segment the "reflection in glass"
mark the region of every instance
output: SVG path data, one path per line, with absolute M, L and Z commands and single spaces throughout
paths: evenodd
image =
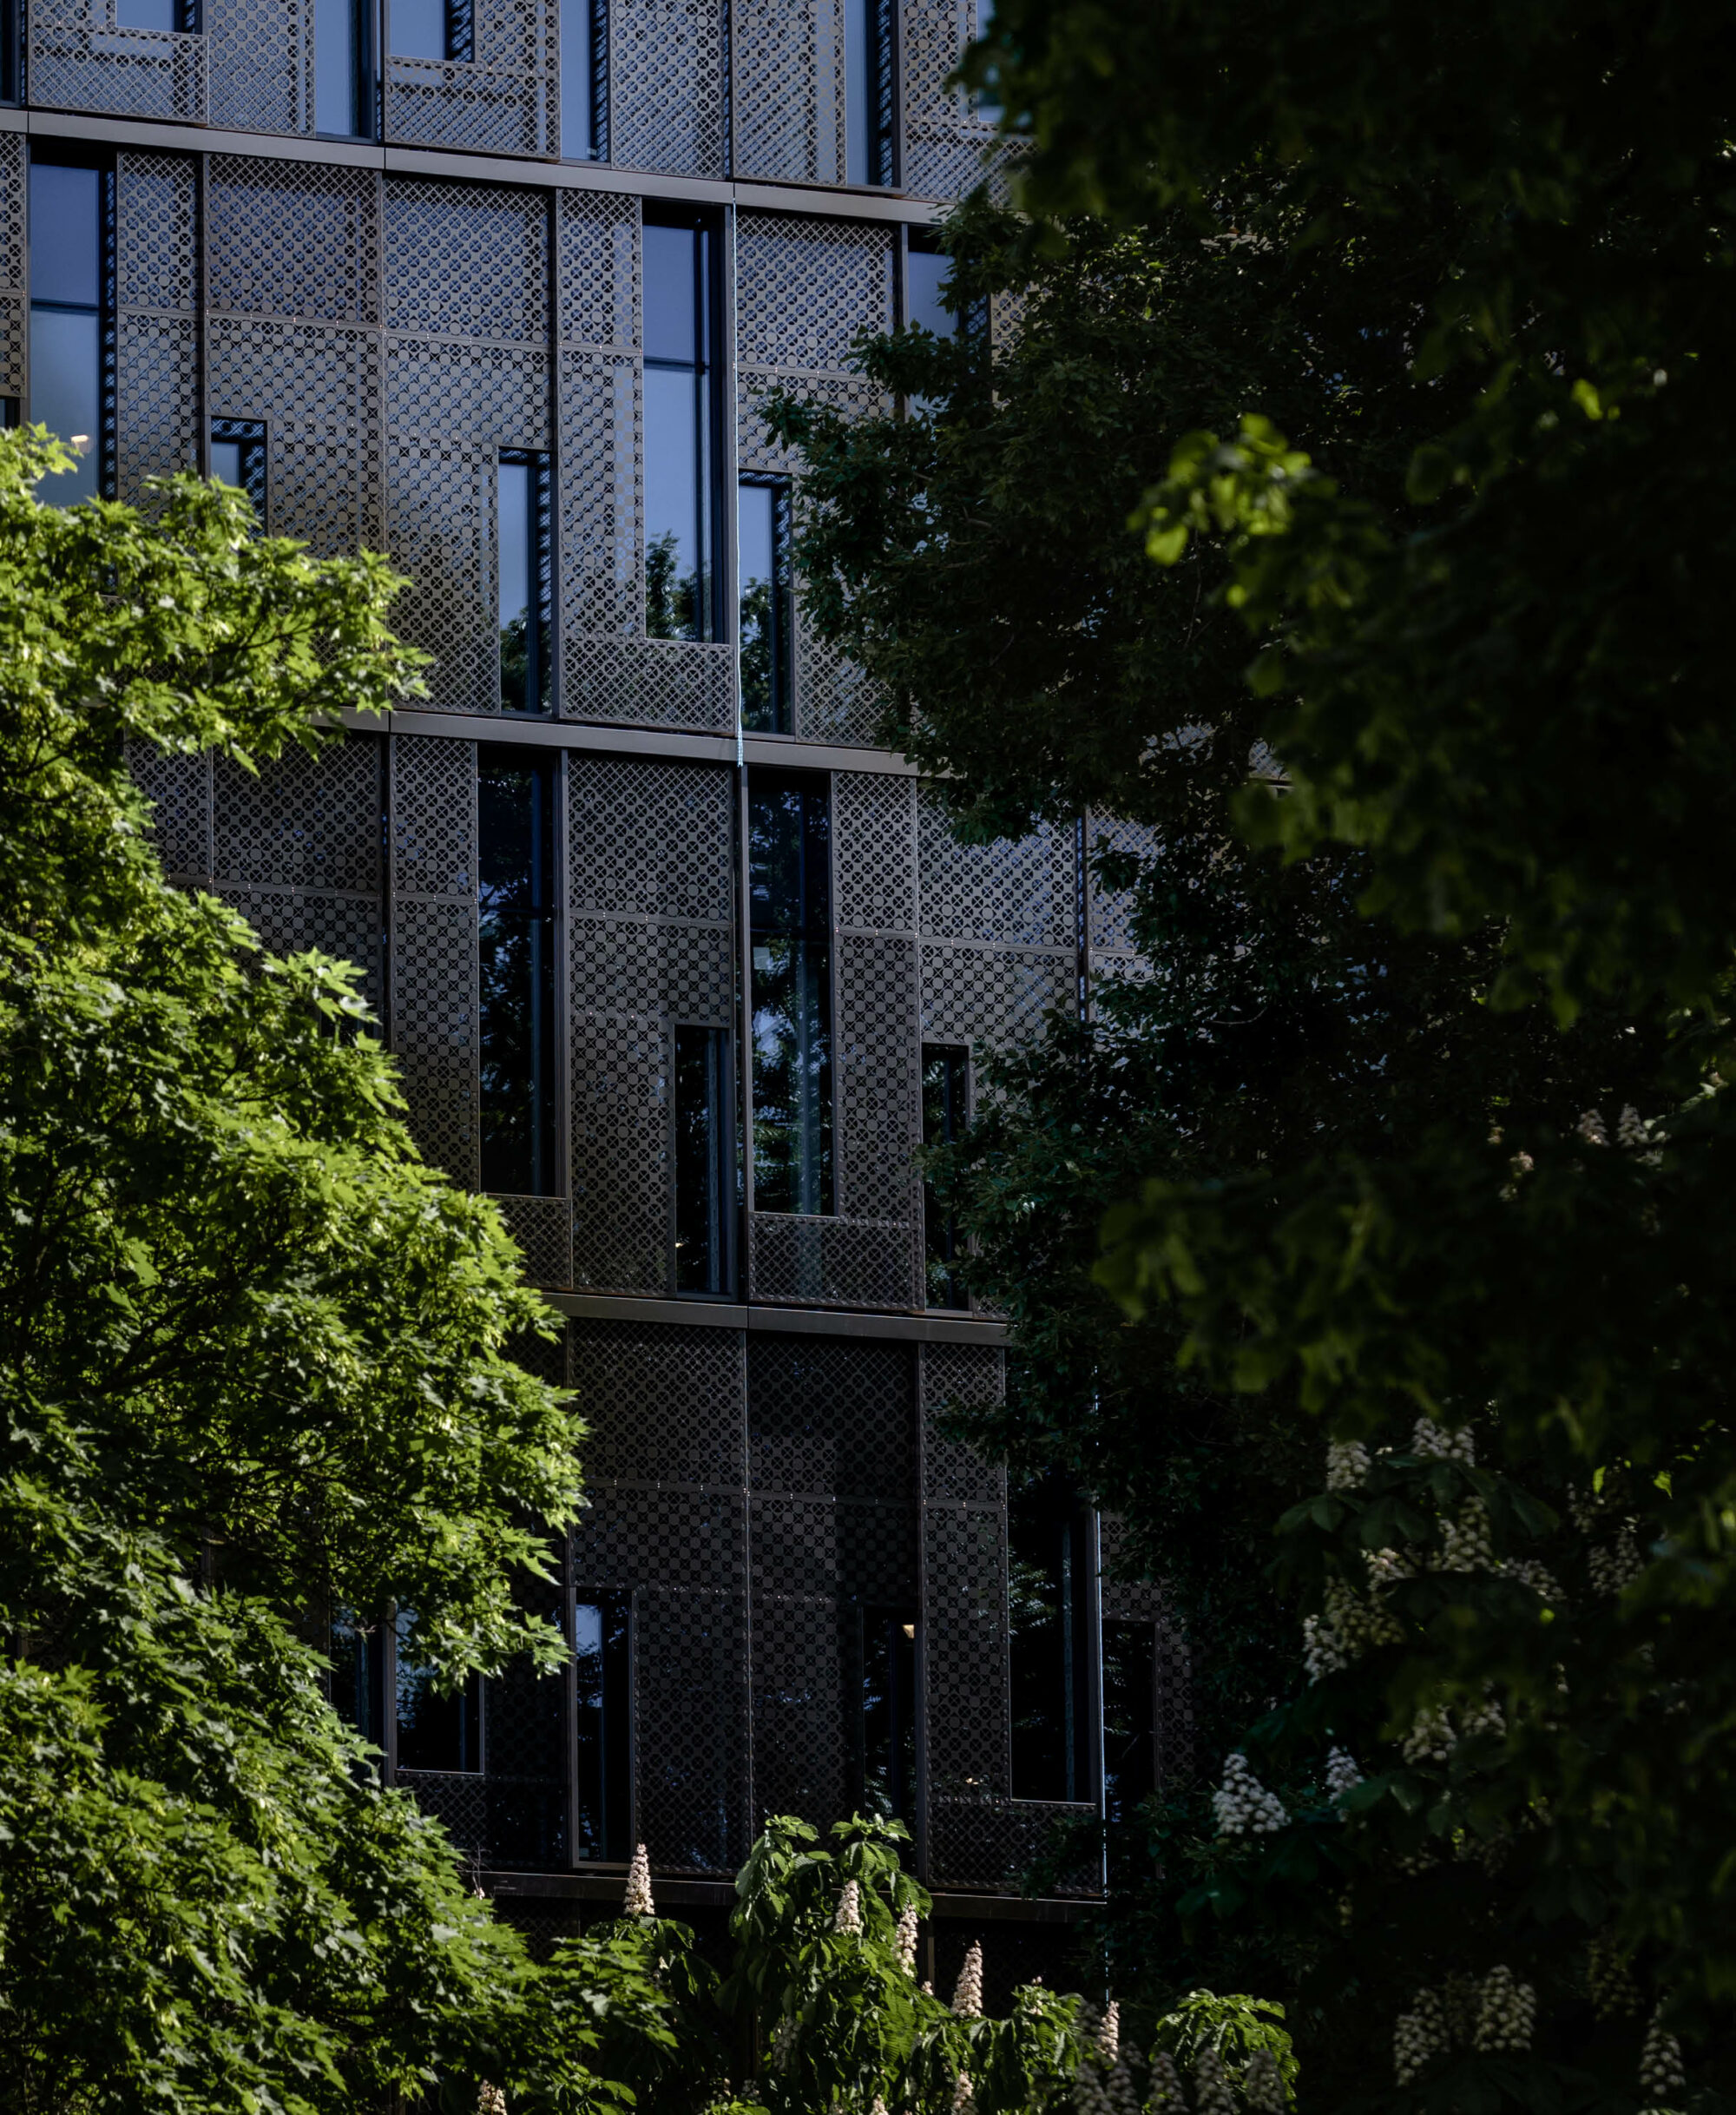
M 968 1127 L 968 1053 L 963 1049 L 924 1046 L 923 1054 L 924 1146 L 935 1147 L 954 1143 Z M 942 1210 L 931 1184 L 924 1183 L 924 1230 L 926 1268 L 926 1304 L 931 1308 L 963 1308 L 969 1303 L 957 1267 L 962 1247 L 956 1217 Z
M 371 10 L 368 0 L 313 0 L 315 126 L 319 133 L 345 137 L 372 136 L 369 89 Z
M 442 61 L 458 56 L 450 49 L 450 25 L 447 0 L 391 0 L 389 21 L 392 56 Z
M 944 338 L 952 336 L 958 327 L 957 319 L 943 305 L 942 292 L 950 270 L 951 259 L 938 249 L 918 246 L 917 239 L 911 236 L 905 258 L 905 325 L 910 327 L 921 327 Z
M 374 1747 L 384 1748 L 383 1642 L 378 1624 L 366 1622 L 350 1610 L 339 1610 L 330 1624 L 330 1695 L 333 1711 Z
M 1104 1748 L 1104 1786 L 1108 1818 L 1113 1822 L 1131 1819 L 1134 1810 L 1155 1788 L 1155 1631 L 1150 1623 L 1104 1621 L 1102 1633 Z
M 786 479 L 749 479 L 740 484 L 738 500 L 739 629 L 742 727 L 753 732 L 793 733 L 791 680 L 793 613 L 788 548 L 790 496 Z
M 644 430 L 642 451 L 647 630 L 653 638 L 699 640 L 716 636 L 711 544 L 712 374 L 709 356 L 709 237 L 701 225 L 668 226 L 649 223 L 643 228 Z
M 825 1214 L 832 1211 L 832 1169 L 829 785 L 824 776 L 755 771 L 749 793 L 749 874 L 752 917 L 754 1205 L 761 1211 Z
M 33 156 L 30 178 L 30 418 L 65 441 L 79 458 L 76 470 L 43 480 L 40 497 L 56 505 L 69 505 L 106 491 L 108 482 L 108 432 L 112 379 L 112 298 L 108 235 L 112 174 L 103 168 L 68 166 Z
M 916 1771 L 915 1711 L 916 1677 L 916 1618 L 912 1610 L 870 1609 L 862 1611 L 862 1786 L 858 1802 L 865 1812 L 910 1820 L 914 1814 Z
M 497 470 L 496 525 L 497 617 L 500 643 L 501 708 L 508 713 L 547 713 L 551 704 L 551 578 L 548 458 L 539 451 L 511 451 L 502 453 Z
M 845 181 L 852 185 L 879 186 L 892 182 L 891 161 L 893 102 L 892 31 L 891 0 L 845 0 Z
M 577 1806 L 575 1819 L 575 1855 L 581 1859 L 619 1860 L 628 1856 L 630 1821 L 629 1635 L 628 1595 L 612 1594 L 578 1602 L 575 1611 L 573 1642 L 576 1677 Z
M 674 1111 L 676 1194 L 675 1275 L 679 1292 L 719 1295 L 727 1288 L 728 1213 L 732 1195 L 730 1143 L 733 1130 L 730 1106 L 727 1037 L 722 1028 L 679 1025 L 675 1031 Z
M 482 1186 L 485 1191 L 512 1195 L 555 1195 L 557 1141 L 555 978 L 554 759 L 515 747 L 479 745 L 478 765 Z
M 1088 1610 L 1091 1591 L 1086 1517 L 1072 1489 L 1056 1478 L 1036 1479 L 1010 1500 L 1009 1512 L 1010 1658 L 1012 1720 L 1012 1790 L 1016 1798 L 1082 1802 L 1091 1798 L 1088 1684 Z
M 190 33 L 197 30 L 196 8 L 187 0 L 118 0 L 116 20 L 121 28 L 157 31 Z
M 267 455 L 266 429 L 263 421 L 214 421 L 210 447 L 210 475 L 217 481 L 247 493 L 263 530 L 266 518 L 266 474 Z
M 482 1713 L 480 1677 L 471 1677 L 456 1690 L 442 1686 L 433 1666 L 418 1660 L 414 1637 L 416 1618 L 414 1610 L 400 1607 L 397 1619 L 397 1651 L 394 1690 L 397 1736 L 396 1762 L 399 1769 L 477 1773 L 482 1768 Z

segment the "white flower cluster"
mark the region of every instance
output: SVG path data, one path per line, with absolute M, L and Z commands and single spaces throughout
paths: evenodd
M 1522 2052 L 1529 2048 L 1536 2015 L 1536 1995 L 1532 1986 L 1518 1982 L 1509 1967 L 1498 1965 L 1483 1979 L 1473 2045 L 1479 2052 Z
M 1201 2052 L 1194 2066 L 1195 2103 L 1198 2115 L 1238 2115 L 1235 2096 L 1215 2050 L 1208 2045 Z
M 1096 2036 L 1097 2052 L 1106 2065 L 1114 2066 L 1120 2058 L 1120 2009 L 1118 2000 L 1110 2000 Z
M 1304 1618 L 1305 1660 L 1311 1681 L 1347 1667 L 1360 1653 L 1380 1645 L 1402 1642 L 1404 1631 L 1396 1616 L 1377 1598 L 1358 1594 L 1347 1581 L 1336 1577 L 1328 1580 L 1324 1590 L 1322 1612 Z M 1369 1560 L 1371 1580 L 1377 1588 L 1394 1578 L 1410 1575 L 1395 1552 L 1381 1552 Z M 1391 1560 L 1378 1568 L 1378 1558 Z
M 1153 2055 L 1150 2066 L 1150 2091 L 1147 2105 L 1152 2115 L 1184 2115 L 1187 2103 L 1180 2075 L 1173 2059 L 1167 2051 L 1159 2051 Z
M 968 2073 L 961 2071 L 956 2081 L 952 2100 L 953 2115 L 962 2115 L 974 2105 L 974 2088 Z
M 773 2033 L 769 2052 L 770 2066 L 775 2072 L 780 2073 L 786 2070 L 792 2058 L 798 2036 L 798 2025 L 792 2015 L 784 2014 L 779 2019 Z
M 1492 1571 L 1496 1568 L 1487 1512 L 1481 1499 L 1473 1496 L 1462 1505 L 1457 1517 L 1442 1519 L 1442 1547 L 1430 1554 L 1430 1569 L 1445 1572 Z
M 1582 1113 L 1575 1128 L 1577 1136 L 1588 1143 L 1598 1146 L 1608 1146 L 1608 1136 L 1600 1111 L 1594 1108 Z
M 1330 1491 L 1349 1490 L 1359 1487 L 1366 1479 L 1371 1464 L 1367 1447 L 1359 1441 L 1330 1441 L 1326 1450 L 1325 1488 Z
M 646 1846 L 641 1842 L 635 1849 L 628 1873 L 623 1903 L 623 1915 L 652 1918 L 655 1914 L 651 1886 L 648 1857 Z
M 1639 2079 L 1641 2094 L 1648 2105 L 1656 2105 L 1685 2090 L 1687 2082 L 1679 2041 L 1664 2028 L 1655 2010 L 1646 2032 L 1639 2065 Z
M 1598 1934 L 1590 1940 L 1588 1951 L 1588 1981 L 1595 2010 L 1601 2018 L 1636 2013 L 1640 2007 L 1640 1994 L 1624 1954 L 1607 1934 Z
M 479 2085 L 477 2106 L 478 2115 L 508 2115 L 508 2105 L 503 2091 L 491 2083 L 483 2082 Z
M 1434 2057 L 1446 2052 L 1451 2046 L 1451 2037 L 1439 1996 L 1425 1987 L 1414 1993 L 1411 2011 L 1398 2015 L 1395 2021 L 1393 2047 L 1396 2083 L 1402 2088 L 1414 2084 Z
M 1286 2105 L 1287 2097 L 1281 2073 L 1271 2050 L 1262 2047 L 1255 2050 L 1246 2066 L 1241 2082 L 1245 2106 L 1255 2115 L 1282 2115 Z
M 1447 1762 L 1456 1744 L 1456 1738 L 1447 1710 L 1443 1706 L 1428 1707 L 1417 1714 L 1401 1746 L 1405 1761 L 1413 1763 Z
M 1601 1514 L 1607 1509 L 1607 1503 L 1601 1493 L 1569 1486 L 1568 1495 L 1568 1508 L 1575 1525 L 1581 1534 L 1588 1536 L 1595 1532 Z
M 1546 1603 L 1556 1606 L 1563 1605 L 1566 1598 L 1564 1591 L 1554 1576 L 1541 1562 L 1533 1559 L 1509 1560 L 1502 1567 L 1505 1574 L 1527 1586 Z
M 1610 1545 L 1593 1547 L 1588 1552 L 1588 1562 L 1594 1590 L 1599 1593 L 1613 1596 L 1620 1593 L 1642 1571 L 1644 1561 L 1636 1538 L 1629 1526 L 1624 1526 Z
M 1418 1418 L 1413 1428 L 1410 1451 L 1419 1457 L 1456 1460 L 1466 1466 L 1475 1466 L 1475 1439 L 1469 1426 L 1463 1425 L 1453 1430 L 1443 1426 L 1429 1416 Z
M 832 1929 L 837 1933 L 859 1936 L 864 1927 L 859 1884 L 853 1876 L 845 1882 L 833 1920 Z
M 907 1904 L 899 1914 L 895 1938 L 895 1944 L 900 1965 L 906 1973 L 914 1975 L 917 1938 L 917 1914 L 914 1904 Z
M 1245 1755 L 1238 1750 L 1226 1757 L 1223 1784 L 1213 1793 L 1212 1805 L 1220 1835 L 1273 1832 L 1286 1826 L 1290 1817 L 1280 1802 L 1253 1776 Z
M 877 2092 L 874 2096 L 871 2105 L 870 2115 L 891 2115 L 883 2096 Z
M 1325 1774 L 1325 1785 L 1330 1797 L 1336 1802 L 1364 1781 L 1362 1774 L 1351 1756 L 1343 1749 L 1334 1746 L 1329 1752 Z
M 952 2010 L 956 2015 L 964 2018 L 979 2018 L 983 2016 L 983 1954 L 980 1943 L 973 1941 L 964 1958 L 952 2001 Z
M 1303 1618 L 1305 1665 L 1310 1683 L 1317 1682 L 1329 1675 L 1345 1670 L 1350 1664 L 1350 1657 L 1338 1633 L 1325 1618 L 1311 1614 Z

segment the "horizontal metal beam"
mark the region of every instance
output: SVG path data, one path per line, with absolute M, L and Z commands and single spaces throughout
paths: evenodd
M 1097 1906 L 1093 1899 L 1041 1898 L 949 1891 L 932 1894 L 932 1915 L 935 1921 L 1061 1925 L 1075 1924 Z M 485 1892 L 497 1900 L 527 1899 L 592 1901 L 610 1906 L 621 1905 L 625 1893 L 625 1867 L 609 1872 L 547 1874 L 485 1871 L 481 1877 Z M 658 1906 L 733 1907 L 739 1900 L 733 1881 L 653 1877 Z
M 544 1301 L 563 1314 L 578 1318 L 738 1330 L 782 1334 L 811 1334 L 843 1338 L 1000 1347 L 1008 1341 L 1004 1323 L 962 1315 L 894 1313 L 572 1293 L 544 1289 Z
M 387 717 L 345 711 L 340 717 L 345 728 L 362 733 L 394 732 L 449 738 L 733 765 L 738 755 L 736 739 L 726 735 L 623 727 L 614 723 L 532 720 L 480 714 L 453 714 L 401 708 Z M 918 776 L 917 768 L 898 753 L 879 748 L 819 743 L 789 736 L 746 735 L 741 738 L 740 756 L 750 764 L 820 770 L 852 770 L 904 776 Z
M 946 208 L 894 193 L 840 187 L 804 186 L 739 179 L 723 181 L 469 152 L 232 130 L 222 128 L 38 109 L 0 109 L 0 131 L 91 141 L 113 146 L 240 155 L 330 167 L 378 169 L 386 173 L 640 196 L 882 223 L 928 226 L 944 215 Z

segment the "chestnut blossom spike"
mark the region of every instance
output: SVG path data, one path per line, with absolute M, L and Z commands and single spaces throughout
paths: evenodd
M 973 1941 L 964 1958 L 952 2001 L 952 2011 L 958 2016 L 964 2018 L 979 2018 L 983 2016 L 983 1954 L 980 1942 Z
M 655 1915 L 648 1852 L 644 1843 L 635 1847 L 628 1873 L 623 1904 L 623 1915 L 650 1918 Z
M 1222 1785 L 1213 1794 L 1212 1804 L 1220 1835 L 1276 1832 L 1286 1826 L 1290 1817 L 1279 1800 L 1254 1777 L 1245 1755 L 1238 1749 L 1226 1756 Z
M 895 1943 L 900 1965 L 906 1973 L 914 1975 L 917 1938 L 917 1914 L 914 1904 L 907 1904 L 899 1915 L 896 1932 Z
M 1120 2010 L 1118 2001 L 1112 2000 L 1108 2004 L 1097 2033 L 1097 2046 L 1099 2052 L 1107 2064 L 1113 2066 L 1118 2061 L 1120 2054 Z
M 834 1917 L 832 1929 L 838 1933 L 860 1936 L 863 1927 L 863 1921 L 859 1883 L 854 1877 L 845 1882 Z
M 1172 2056 L 1166 2051 L 1159 2051 L 1153 2055 L 1150 2066 L 1150 2089 L 1148 2106 L 1152 2115 L 1185 2115 L 1187 2102 L 1180 2075 Z
M 508 2105 L 503 2091 L 493 2084 L 484 2081 L 479 2085 L 477 2106 L 478 2115 L 508 2115 Z

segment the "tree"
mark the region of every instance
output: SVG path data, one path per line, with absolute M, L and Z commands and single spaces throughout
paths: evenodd
M 1269 334 L 1233 379 L 1233 413 L 1200 417 L 1184 385 L 1145 445 L 1147 550 L 1167 584 L 1126 590 L 1148 654 L 1177 656 L 1210 629 L 1221 694 L 1126 683 L 1119 726 L 1092 690 L 1100 610 L 996 592 L 976 557 L 1057 495 L 1047 556 L 1064 583 L 1114 524 L 1057 464 L 1074 436 L 1057 412 L 1033 445 L 1041 363 L 1062 379 L 1067 333 L 1037 300 L 1011 353 L 873 347 L 866 364 L 944 408 L 856 443 L 812 413 L 786 418 L 811 454 L 809 565 L 819 621 L 905 695 L 918 754 L 963 775 L 959 806 L 980 826 L 1105 800 L 1164 829 L 1142 893 L 1154 985 L 1106 1005 L 1106 1027 L 1014 1077 L 1026 1097 L 966 1149 L 957 1176 L 998 1286 L 1038 1262 L 1015 1324 L 1039 1356 L 1069 1329 L 1082 1354 L 1009 1412 L 1005 1444 L 1071 1451 L 1093 1486 L 1158 1524 L 1178 1405 L 1205 1404 L 1261 1476 L 1273 1446 L 1336 1448 L 1282 1521 L 1280 1588 L 1308 1618 L 1303 1678 L 1235 1744 L 1207 1824 L 1164 1833 L 1168 1945 L 1249 1939 L 1295 2000 L 1312 2089 L 1463 2105 L 1676 2099 L 1683 2059 L 1700 2093 L 1720 2090 L 1731 1802 L 1719 1730 L 1728 1710 L 1727 1167 L 1724 712 L 1710 646 L 1730 532 L 1715 496 L 1729 328 L 1728 69 L 1708 11 L 1592 10 L 1117 10 L 1063 0 L 1007 0 L 968 69 L 1035 138 L 1023 196 L 1040 215 L 1108 214 L 1100 246 L 1166 231 L 1187 257 L 1240 255 L 1271 295 Z M 1387 445 L 1358 447 L 1323 412 L 1359 343 L 1385 354 L 1356 399 Z M 1081 1289 L 1103 1202 L 1121 1187 L 1095 1282 L 1133 1321 L 1125 1364 Z M 1287 992 L 1312 1002 L 1279 1094 L 1253 1061 Z M 1174 1355 L 1181 1380 L 1093 1401 L 1145 1348 Z M 1197 809 L 1147 800 L 1154 776 L 1186 781 L 1196 754 L 1223 764 Z M 1182 326 L 1154 301 L 1128 357 L 1161 370 Z M 1197 281 L 1172 280 L 1206 343 L 1223 338 Z
M 552 1662 L 560 1640 L 514 1606 L 513 1575 L 547 1568 L 547 1540 L 576 1505 L 578 1422 L 566 1401 L 511 1362 L 513 1340 L 542 1325 L 495 1213 L 422 1165 L 400 1122 L 401 1096 L 346 966 L 312 954 L 273 959 L 232 911 L 165 883 L 124 759 L 128 743 L 215 751 L 248 768 L 293 741 L 313 747 L 340 706 L 379 709 L 414 681 L 416 660 L 385 629 L 396 579 L 378 557 L 315 562 L 293 543 L 261 537 L 241 497 L 185 478 L 166 486 L 155 521 L 100 502 L 63 511 L 37 504 L 34 486 L 68 458 L 39 432 L 0 439 L 0 828 L 10 884 L 0 926 L 0 1616 L 10 1653 L 0 1670 L 0 2030 L 13 2104 L 34 2110 L 348 2110 L 418 2090 L 438 2072 L 589 2092 L 582 2036 L 532 2031 L 547 2012 L 515 1937 L 470 1897 L 443 1834 L 377 1779 L 368 1754 L 326 1702 L 323 1662 L 299 1634 L 335 1604 L 369 1610 L 401 1596 L 450 1677 L 526 1650 Z

